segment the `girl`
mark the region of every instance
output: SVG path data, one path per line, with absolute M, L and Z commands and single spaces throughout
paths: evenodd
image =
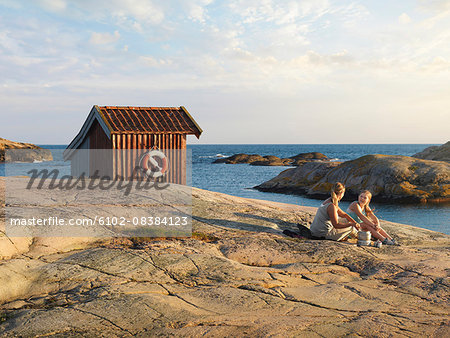
M 380 240 L 383 244 L 388 245 L 397 245 L 396 241 L 391 238 L 386 232 L 385 230 L 380 227 L 380 223 L 378 219 L 374 214 L 370 208 L 369 205 L 372 195 L 370 191 L 366 190 L 360 193 L 358 200 L 351 203 L 346 212 L 352 217 L 359 223 L 362 230 L 366 231 L 370 231 L 371 235 L 375 238 Z
M 360 228 L 359 224 L 339 208 L 338 204 L 344 195 L 345 191 L 345 187 L 342 183 L 338 182 L 334 184 L 334 185 L 331 191 L 331 197 L 324 201 L 319 207 L 310 228 L 311 234 L 316 237 L 339 241 L 346 239 L 353 231 L 356 232 L 353 227 Z M 339 217 L 345 218 L 347 222 L 339 220 Z

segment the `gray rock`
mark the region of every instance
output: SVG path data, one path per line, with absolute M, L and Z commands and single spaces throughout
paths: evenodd
M 0 138 L 0 162 L 23 162 L 46 161 L 53 161 L 52 155 L 50 150 L 41 148 L 35 145 L 29 143 L 25 143 L 15 142 Z
M 448 141 L 448 142 L 440 146 L 432 146 L 425 149 L 423 151 L 411 156 L 413 157 L 421 159 L 425 159 L 429 160 L 440 161 L 450 162 L 450 141 Z
M 307 192 L 312 184 L 319 182 L 331 169 L 335 168 L 341 164 L 341 162 L 320 162 L 322 161 L 308 162 L 300 160 L 299 159 L 297 168 L 293 168 L 282 171 L 278 176 L 253 188 L 263 191 L 267 191 L 285 193 L 302 194 Z
M 261 161 L 255 161 L 251 163 L 250 164 L 250 165 L 259 166 L 289 166 L 293 165 L 293 160 L 289 158 L 281 158 L 281 159 L 275 156 L 264 156 L 265 159 Z
M 298 167 L 284 171 L 274 178 L 255 187 L 258 190 L 290 193 L 307 194 L 312 197 L 323 198 L 329 196 L 332 185 L 338 181 L 344 183 L 346 187 L 346 193 L 344 198 L 352 199 L 363 190 L 368 190 L 372 192 L 374 201 L 401 202 L 448 202 L 450 198 L 450 164 L 443 162 L 422 160 L 404 156 L 369 155 L 343 163 L 331 162 L 307 163 Z
M 290 158 L 297 161 L 298 160 L 329 160 L 329 158 L 325 155 L 321 153 L 317 152 L 310 152 L 308 153 L 301 153 L 291 157 Z
M 232 164 L 247 163 L 251 163 L 255 161 L 264 161 L 265 159 L 261 155 L 251 154 L 252 155 L 240 153 L 242 154 L 236 154 L 226 158 L 221 158 L 214 161 L 213 163 L 223 163 Z
M 297 166 L 309 161 L 315 161 L 319 160 L 324 161 L 329 160 L 327 156 L 323 154 L 315 152 L 309 153 L 301 153 L 297 155 L 287 158 L 280 158 L 276 156 L 272 155 L 268 155 L 264 156 L 254 154 L 250 155 L 246 154 L 236 154 L 226 158 L 221 158 L 214 161 L 213 163 L 225 163 L 230 164 L 247 163 L 252 165 L 261 166 Z

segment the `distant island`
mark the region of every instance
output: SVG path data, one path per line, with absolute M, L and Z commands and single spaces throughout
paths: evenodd
M 269 155 L 263 156 L 256 154 L 245 154 L 243 153 L 235 154 L 229 157 L 217 159 L 212 163 L 240 164 L 245 163 L 256 166 L 296 166 L 301 165 L 307 162 L 320 160 L 321 161 L 331 161 L 326 155 L 318 152 L 310 152 L 308 153 L 301 153 L 291 157 L 287 158 L 281 158 L 273 155 Z
M 11 141 L 0 137 L 0 162 L 23 162 L 46 161 L 52 161 L 53 159 L 52 155 L 50 150 L 42 148 L 30 143 L 24 143 Z M 13 149 L 28 150 L 26 151 L 14 151 L 10 152 L 7 150 L 15 150 Z

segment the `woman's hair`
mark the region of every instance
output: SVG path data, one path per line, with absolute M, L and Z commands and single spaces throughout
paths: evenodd
M 338 206 L 338 202 L 339 202 L 337 195 L 338 195 L 342 192 L 345 191 L 345 187 L 342 183 L 338 182 L 336 182 L 333 186 L 331 190 L 331 197 L 332 203 L 336 206 Z
M 372 194 L 369 190 L 365 190 L 361 192 L 360 195 L 362 194 L 366 194 L 368 197 L 368 201 L 366 205 L 364 207 L 365 214 L 368 215 L 371 213 L 372 213 L 372 211 L 369 206 L 370 200 L 371 202 Z

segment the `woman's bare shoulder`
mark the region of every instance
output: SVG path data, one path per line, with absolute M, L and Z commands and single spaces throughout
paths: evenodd
M 328 198 L 324 201 L 323 201 L 322 205 L 326 205 L 326 204 L 331 202 L 331 197 Z
M 330 202 L 330 203 L 327 204 L 327 211 L 331 211 L 338 210 L 339 208 L 339 207 Z

